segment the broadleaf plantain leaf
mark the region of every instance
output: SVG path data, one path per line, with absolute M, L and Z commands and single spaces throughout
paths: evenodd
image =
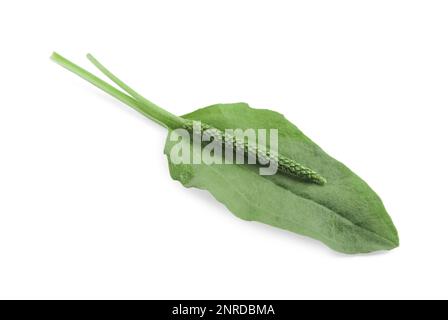
M 397 232 L 379 197 L 366 183 L 341 163 L 328 155 L 282 115 L 274 111 L 252 108 L 243 102 L 233 104 L 219 104 L 197 110 L 184 116 L 184 118 L 201 121 L 222 130 L 227 129 L 278 129 L 278 139 L 279 153 L 315 170 L 324 176 L 328 182 L 323 186 L 300 181 L 292 177 L 279 172 L 271 176 L 258 175 L 257 167 L 253 165 L 187 164 L 174 164 L 170 158 L 170 151 L 175 142 L 167 139 L 165 151 L 169 161 L 169 167 L 172 178 L 179 181 L 186 187 L 194 187 L 207 190 L 239 218 L 250 221 L 257 221 L 317 239 L 336 251 L 352 254 L 394 249 L 399 243 Z M 201 152 L 192 147 L 191 143 L 187 142 L 193 152 Z
M 53 52 L 51 58 L 60 65 L 170 130 L 170 134 L 165 146 L 165 152 L 168 157 L 171 176 L 187 187 L 194 187 L 207 190 L 219 201 L 228 207 L 236 216 L 249 221 L 257 221 L 311 237 L 321 241 L 335 250 L 346 253 L 361 253 L 396 248 L 399 243 L 397 232 L 380 199 L 368 185 L 345 166 L 328 155 L 297 128 L 280 114 L 269 110 L 254 109 L 243 103 L 213 105 L 193 112 L 182 117 L 178 117 L 143 97 L 113 74 L 91 55 L 87 55 L 89 60 L 104 74 L 125 92 L 119 90 L 82 68 L 58 54 Z M 272 176 L 259 176 L 257 165 L 221 164 L 206 165 L 208 158 L 198 164 L 179 164 L 171 158 L 170 151 L 176 142 L 171 139 L 172 129 L 189 128 L 191 120 L 201 121 L 215 131 L 229 129 L 278 129 L 278 163 L 283 172 L 296 174 L 296 177 L 278 172 Z M 200 145 L 196 146 L 190 139 L 182 139 L 183 146 L 189 148 L 190 152 L 204 154 Z M 244 141 L 233 140 L 232 149 L 245 144 Z M 306 183 L 296 178 L 309 178 Z M 268 154 L 261 153 L 265 159 Z

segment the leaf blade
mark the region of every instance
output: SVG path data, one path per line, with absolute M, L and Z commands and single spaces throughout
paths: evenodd
M 389 250 L 399 245 L 398 234 L 380 199 L 367 184 L 342 164 L 328 155 L 279 113 L 268 110 L 250 108 L 246 103 L 215 105 L 197 110 L 185 116 L 186 119 L 200 120 L 222 130 L 228 128 L 239 128 L 268 129 L 273 127 L 279 129 L 279 152 L 319 171 L 330 181 L 323 187 L 305 183 L 278 173 L 273 176 L 261 176 L 257 174 L 256 167 L 247 165 L 175 165 L 170 162 L 170 172 L 173 179 L 180 181 L 183 185 L 207 190 L 219 201 L 228 207 L 230 211 L 242 219 L 257 221 L 317 239 L 337 251 L 348 253 L 361 253 L 382 250 Z M 168 155 L 172 143 L 168 141 L 164 152 Z

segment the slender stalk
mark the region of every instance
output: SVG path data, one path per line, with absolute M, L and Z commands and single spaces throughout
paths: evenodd
M 139 100 L 122 92 L 104 81 L 86 70 L 77 65 L 55 52 L 51 55 L 51 59 L 63 67 L 74 73 L 97 87 L 138 111 L 147 117 L 165 127 L 172 128 L 172 129 L 181 127 L 185 123 L 183 119 L 172 114 L 164 110 L 140 96 Z
M 87 57 L 100 71 L 121 88 L 130 95 L 136 100 L 150 109 L 155 118 L 163 118 L 165 123 L 167 123 L 170 128 L 180 128 L 185 124 L 185 120 L 180 117 L 174 115 L 161 108 L 141 95 L 130 87 L 111 72 L 92 55 L 89 53 Z
M 117 85 L 127 93 L 125 93 L 112 86 L 89 72 L 56 53 L 52 53 L 51 59 L 65 68 L 91 83 L 97 87 L 133 108 L 152 120 L 170 129 L 184 128 L 190 131 L 193 131 L 192 121 L 174 115 L 156 105 L 142 96 L 122 81 L 112 73 L 90 54 L 86 56 L 99 70 Z M 228 143 L 229 141 L 234 149 L 253 154 L 260 158 L 266 158 L 278 163 L 279 170 L 286 173 L 304 180 L 321 185 L 326 184 L 326 179 L 315 171 L 300 164 L 293 160 L 281 155 L 275 157 L 264 151 L 253 149 L 243 140 L 237 139 L 233 136 L 229 137 L 225 136 L 221 131 L 206 124 L 202 124 L 201 133 L 206 130 L 213 130 L 223 143 Z

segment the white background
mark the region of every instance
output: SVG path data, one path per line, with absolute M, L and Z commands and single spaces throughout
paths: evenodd
M 194 1 L 18 1 L 0 3 L 0 298 L 266 298 L 448 298 L 447 136 L 448 78 L 448 3 L 444 1 Z M 50 61 L 49 57 L 53 49 L 91 70 L 83 54 L 90 52 L 147 97 L 178 115 L 213 103 L 246 101 L 253 107 L 274 109 L 284 114 L 319 145 L 364 178 L 382 198 L 399 231 L 402 246 L 392 252 L 353 256 L 335 253 L 319 242 L 257 223 L 240 221 L 206 192 L 184 188 L 170 178 L 163 148 L 166 131 Z

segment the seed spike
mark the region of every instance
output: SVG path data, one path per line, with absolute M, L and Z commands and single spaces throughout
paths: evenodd
M 51 57 L 52 60 L 109 94 L 126 104 L 140 112 L 152 120 L 170 129 L 184 128 L 190 131 L 193 131 L 192 121 L 176 116 L 161 108 L 142 96 L 122 81 L 112 73 L 95 58 L 91 54 L 87 54 L 87 58 L 105 75 L 112 81 L 125 91 L 125 93 L 117 89 L 96 76 L 54 52 Z M 228 136 L 220 130 L 213 127 L 207 124 L 202 124 L 201 128 L 201 132 L 208 130 L 213 130 L 224 144 L 230 141 L 234 149 L 241 149 L 246 153 L 254 153 L 259 157 L 266 158 L 277 162 L 280 171 L 299 178 L 299 179 L 321 185 L 327 182 L 325 178 L 315 171 L 289 158 L 282 155 L 274 156 L 265 151 L 258 149 L 252 150 L 248 143 L 236 137 Z

